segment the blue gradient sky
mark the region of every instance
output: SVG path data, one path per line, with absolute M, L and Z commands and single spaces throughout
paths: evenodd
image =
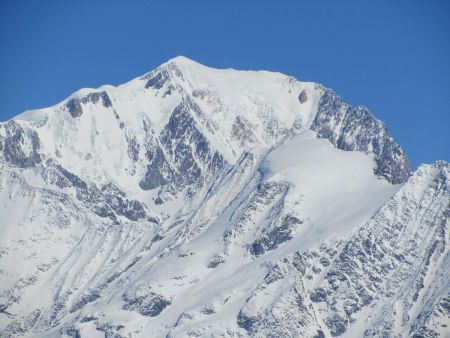
M 56 103 L 81 87 L 95 87 L 105 84 L 119 84 L 148 71 L 174 56 L 184 55 L 208 66 L 244 69 L 263 69 L 283 72 L 304 80 L 319 82 L 332 88 L 350 104 L 367 106 L 376 116 L 385 122 L 396 139 L 408 153 L 413 167 L 423 162 L 429 163 L 439 159 L 450 160 L 450 1 L 235 1 L 114 1 L 46 1 L 0 0 L 0 120 L 6 120 L 25 110 L 48 106 Z

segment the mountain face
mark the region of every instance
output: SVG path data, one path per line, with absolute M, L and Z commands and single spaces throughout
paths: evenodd
M 80 90 L 51 108 L 28 111 L 0 125 L 0 336 L 73 337 L 332 337 L 448 337 L 450 333 L 450 267 L 449 244 L 450 194 L 450 164 L 441 161 L 410 171 L 406 155 L 382 123 L 364 107 L 351 107 L 330 89 L 277 73 L 212 69 L 180 56 L 123 85 Z

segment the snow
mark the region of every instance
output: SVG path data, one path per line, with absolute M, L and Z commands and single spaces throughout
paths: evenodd
M 317 139 L 312 131 L 305 131 L 269 153 L 261 168 L 264 175 L 267 179 L 287 180 L 295 185 L 293 196 L 300 205 L 301 214 L 308 216 L 299 239 L 303 242 L 313 241 L 312 243 L 334 237 L 345 237 L 356 227 L 366 222 L 384 202 L 388 199 L 399 189 L 400 185 L 391 185 L 387 181 L 377 178 L 373 173 L 373 157 L 364 153 L 344 151 L 334 148 L 328 139 Z
M 45 120 L 48 116 L 48 115 L 45 109 L 37 109 L 33 110 L 28 110 L 18 115 L 11 120 L 18 120 L 32 122 L 40 122 Z
M 22 298 L 8 307 L 20 321 L 34 309 L 43 310 L 38 324 L 28 332 L 38 335 L 40 330 L 47 330 L 43 336 L 61 336 L 61 327 L 74 324 L 83 336 L 99 336 L 98 324 L 127 324 L 119 333 L 124 335 L 162 337 L 170 332 L 175 337 L 184 337 L 191 330 L 209 335 L 246 336 L 246 331 L 237 324 L 236 317 L 242 308 L 261 317 L 269 312 L 275 303 L 280 313 L 293 305 L 282 300 L 298 291 L 325 334 L 330 335 L 324 323 L 326 315 L 317 304 L 310 303 L 310 292 L 323 281 L 328 270 L 300 273 L 287 263 L 298 252 L 312 257 L 312 264 L 319 266 L 320 245 L 338 246 L 354 237 L 393 196 L 403 200 L 420 200 L 433 183 L 438 169 L 424 165 L 406 185 L 392 185 L 374 175 L 374 156 L 362 152 L 337 150 L 327 139 L 319 139 L 308 129 L 317 112 L 322 90 L 318 84 L 298 81 L 280 73 L 209 68 L 183 57 L 177 57 L 160 66 L 147 76 L 165 70 L 171 71 L 170 78 L 161 89 L 145 88 L 148 77 L 140 77 L 117 87 L 106 85 L 96 89 L 81 89 L 53 107 L 26 112 L 16 117 L 16 122 L 38 133 L 42 154 L 90 184 L 114 183 L 130 198 L 139 200 L 148 210 L 146 219 L 134 222 L 119 216 L 116 221 L 96 215 L 75 196 L 75 188 L 59 188 L 43 180 L 41 167 L 26 169 L 12 167 L 1 159 L 0 215 L 1 231 L 0 242 L 2 269 L 1 291 L 11 290 Z M 201 113 L 190 111 L 197 127 L 213 148 L 222 154 L 228 162 L 218 176 L 205 177 L 206 185 L 195 191 L 195 196 L 187 198 L 184 189 L 177 194 L 165 191 L 166 202 L 157 206 L 152 202 L 159 193 L 158 189 L 144 191 L 138 187 L 147 165 L 146 151 L 153 146 L 174 110 L 187 95 L 201 108 Z M 295 226 L 294 237 L 254 258 L 249 249 L 253 243 L 267 233 L 268 227 L 278 222 L 277 214 L 293 214 L 304 222 Z M 158 316 L 150 318 L 124 308 L 123 293 L 135 290 L 144 298 L 151 289 L 172 301 Z M 108 94 L 113 107 L 105 107 L 102 103 L 82 102 L 83 114 L 75 119 L 66 111 L 67 100 L 74 98 L 82 99 L 91 93 L 104 91 Z M 375 308 L 364 308 L 348 333 L 360 335 L 371 313 L 382 310 L 390 300 L 383 300 Z M 233 123 L 239 117 L 248 122 L 255 139 L 244 141 L 233 136 Z M 424 288 L 431 289 L 443 273 L 437 268 L 446 264 L 446 256 L 436 261 L 424 277 Z M 272 199 L 258 189 L 266 183 L 291 186 L 285 193 Z M 286 276 L 268 285 L 262 280 L 277 264 L 284 264 Z M 71 314 L 70 309 L 82 296 L 97 291 L 101 296 Z M 140 147 L 137 161 L 128 156 L 128 138 L 133 138 Z M 35 277 L 35 281 L 26 286 L 15 287 L 13 283 L 28 276 Z M 47 327 L 59 301 L 63 306 L 52 328 Z M 192 318 L 175 327 L 182 312 L 192 314 Z M 0 329 L 12 322 L 0 312 Z M 207 266 L 218 255 L 224 260 L 215 267 Z M 99 320 L 81 323 L 82 316 L 96 316 Z M 424 311 L 418 302 L 411 313 L 415 316 Z M 205 314 L 202 310 L 207 306 L 215 307 L 215 313 Z M 387 219 L 393 218 L 398 209 L 385 211 Z M 27 139 L 22 146 L 25 153 L 32 150 Z M 307 100 L 300 104 L 298 95 L 306 91 Z M 164 95 L 170 86 L 175 86 L 170 95 Z M 269 129 L 271 122 L 281 127 Z M 335 304 L 342 307 L 342 298 Z
M 140 193 L 138 176 L 142 177 L 146 169 L 142 162 L 132 163 L 127 154 L 128 148 L 127 137 L 132 136 L 141 147 L 145 146 L 148 136 L 147 128 L 151 128 L 153 134 L 158 135 L 168 121 L 173 111 L 182 101 L 182 94 L 177 90 L 172 90 L 170 95 L 163 95 L 171 85 L 180 89 L 187 94 L 203 109 L 204 116 L 192 116 L 201 132 L 206 136 L 212 147 L 221 153 L 229 163 L 235 163 L 244 150 L 240 141 L 232 138 L 233 124 L 238 116 L 249 122 L 256 141 L 248 147 L 262 146 L 267 147 L 273 146 L 273 139 L 268 138 L 268 123 L 273 120 L 283 128 L 290 129 L 294 123 L 299 123 L 305 128 L 310 124 L 316 113 L 321 91 L 315 83 L 301 82 L 280 73 L 261 71 L 239 71 L 232 69 L 217 69 L 206 67 L 184 57 L 177 57 L 156 68 L 155 73 L 168 70 L 171 76 L 162 89 L 145 88 L 146 81 L 142 76 L 119 86 L 104 85 L 99 88 L 83 88 L 73 93 L 65 100 L 49 108 L 28 111 L 15 118 L 27 122 L 38 134 L 46 157 L 59 158 L 59 162 L 68 170 L 79 176 L 103 183 L 112 181 L 122 189 L 134 194 Z M 103 107 L 101 98 L 96 104 L 89 102 L 81 104 L 83 112 L 79 118 L 72 118 L 65 107 L 70 99 L 83 99 L 92 93 L 106 91 L 111 100 L 113 107 Z M 298 96 L 303 89 L 307 92 L 308 100 L 299 105 Z M 193 97 L 194 91 L 205 91 L 205 97 Z M 145 149 L 138 155 L 143 159 L 145 155 Z M 172 70 L 175 66 L 182 75 Z M 121 130 L 121 123 L 126 127 Z
M 246 71 L 230 69 L 216 69 L 204 66 L 183 57 L 177 57 L 167 63 L 175 63 L 180 69 L 183 75 L 184 81 L 178 83 L 190 92 L 194 89 L 207 91 L 212 93 L 213 99 L 217 101 L 216 105 L 222 109 L 209 110 L 209 114 L 220 127 L 220 133 L 227 135 L 231 133 L 233 122 L 237 116 L 243 117 L 254 126 L 261 142 L 264 144 L 264 125 L 273 118 L 282 122 L 285 126 L 290 127 L 298 120 L 304 126 L 308 126 L 314 118 L 321 92 L 315 83 L 307 82 L 301 82 L 280 73 L 263 71 Z M 304 89 L 309 99 L 303 104 L 299 104 L 298 96 Z

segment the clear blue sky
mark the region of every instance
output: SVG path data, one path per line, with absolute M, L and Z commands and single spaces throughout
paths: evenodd
M 25 110 L 48 106 L 56 103 L 81 87 L 96 87 L 106 83 L 116 85 L 147 72 L 173 56 L 184 55 L 208 66 L 244 69 L 262 69 L 278 71 L 306 80 L 318 82 L 332 88 L 350 104 L 367 106 L 376 116 L 385 122 L 396 139 L 407 152 L 414 168 L 420 163 L 444 159 L 450 162 L 450 0 L 404 1 L 205 1 L 114 1 L 64 1 L 0 0 L 0 120 L 6 120 Z

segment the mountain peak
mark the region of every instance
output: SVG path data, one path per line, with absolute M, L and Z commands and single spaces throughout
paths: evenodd
M 179 76 L 182 74 L 203 72 L 209 69 L 213 69 L 215 68 L 208 67 L 196 61 L 181 55 L 172 58 L 168 60 L 154 70 L 157 71 L 162 69 L 167 70 L 174 75 Z
M 107 335 L 136 337 L 237 336 L 317 336 L 363 336 L 366 328 L 375 336 L 394 336 L 412 326 L 436 327 L 447 320 L 439 312 L 448 304 L 441 286 L 450 279 L 445 265 L 448 261 L 448 208 L 450 196 L 448 163 L 421 166 L 411 178 L 406 155 L 387 130 L 365 107 L 351 107 L 331 90 L 278 73 L 213 69 L 181 56 L 172 59 L 147 74 L 122 85 L 82 89 L 55 106 L 26 113 L 0 126 L 0 336 L 93 336 L 102 331 Z
M 179 65 L 183 65 L 192 64 L 200 65 L 201 64 L 185 56 L 181 55 L 180 55 L 172 58 L 165 62 L 166 63 L 174 63 Z
M 69 148 L 62 157 L 68 157 L 69 152 L 79 159 L 69 169 L 87 170 L 97 177 L 99 173 L 108 174 L 102 179 L 109 180 L 109 169 L 101 168 L 102 159 L 96 162 L 100 167 L 93 167 L 84 159 L 89 158 L 95 144 L 114 144 L 127 154 L 129 140 L 119 141 L 132 135 L 143 149 L 147 148 L 145 135 L 151 131 L 156 134 L 176 123 L 174 117 L 183 107 L 183 112 L 205 141 L 231 164 L 235 163 L 244 151 L 257 147 L 271 147 L 294 134 L 307 129 L 315 131 L 318 137 L 327 138 L 337 148 L 350 151 L 360 151 L 375 155 L 376 174 L 395 184 L 405 182 L 409 175 L 408 161 L 402 149 L 394 141 L 381 121 L 377 120 L 366 108 L 353 108 L 346 104 L 334 92 L 314 83 L 302 82 L 280 73 L 225 70 L 206 67 L 184 56 L 177 56 L 141 77 L 117 87 L 103 86 L 97 89 L 87 88 L 79 90 L 59 104 L 49 108 L 34 111 L 21 115 L 17 119 L 32 121 L 43 138 L 48 138 L 47 133 L 59 137 L 60 149 Z M 91 144 L 86 144 L 81 152 L 77 143 L 66 144 L 67 133 L 71 133 L 74 141 L 90 135 Z M 100 134 L 101 126 L 109 126 L 108 136 L 115 132 L 115 138 L 106 140 L 106 135 Z M 46 157 L 54 157 L 56 150 L 54 146 L 44 145 L 47 150 Z M 97 150 L 101 159 L 110 152 L 109 145 Z M 60 130 L 56 127 L 70 122 L 72 127 Z M 117 163 L 118 168 L 125 165 Z

